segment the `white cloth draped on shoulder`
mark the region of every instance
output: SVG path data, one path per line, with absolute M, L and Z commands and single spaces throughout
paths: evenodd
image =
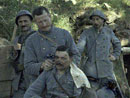
M 87 77 L 83 71 L 79 68 L 72 62 L 70 65 L 70 72 L 74 81 L 75 84 L 77 88 L 83 87 L 84 86 L 88 88 L 91 88 L 89 81 Z

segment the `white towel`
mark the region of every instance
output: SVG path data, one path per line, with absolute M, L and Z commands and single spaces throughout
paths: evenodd
M 83 87 L 84 86 L 88 88 L 91 88 L 90 84 L 87 77 L 81 69 L 79 68 L 72 62 L 70 65 L 70 72 L 73 78 L 75 84 L 77 88 Z

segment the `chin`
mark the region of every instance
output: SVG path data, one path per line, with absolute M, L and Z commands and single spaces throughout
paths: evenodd
M 22 30 L 22 32 L 28 32 L 30 30 Z
M 64 68 L 62 67 L 55 67 L 59 70 L 64 70 Z

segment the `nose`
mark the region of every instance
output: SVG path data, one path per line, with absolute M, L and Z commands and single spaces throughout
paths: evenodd
M 93 19 L 93 23 L 97 24 L 98 23 L 96 19 Z
M 26 25 L 25 24 L 25 22 L 22 22 L 22 26 Z

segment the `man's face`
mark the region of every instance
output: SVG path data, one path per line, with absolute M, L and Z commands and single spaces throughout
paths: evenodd
M 67 52 L 65 51 L 61 52 L 63 51 L 57 51 L 55 55 L 55 62 L 57 70 L 63 70 L 67 69 L 70 65 L 71 60 Z
M 103 19 L 98 16 L 92 16 L 92 23 L 95 28 L 100 29 L 103 25 L 104 23 L 104 19 Z
M 30 30 L 32 21 L 31 20 L 29 16 L 25 15 L 21 16 L 18 18 L 18 25 L 20 28 L 22 32 L 28 32 Z
M 42 15 L 35 15 L 35 17 L 34 18 L 37 25 L 39 29 L 39 30 L 44 31 L 49 31 L 51 27 L 52 21 L 51 23 L 51 18 L 49 14 L 46 12 L 44 10 Z

